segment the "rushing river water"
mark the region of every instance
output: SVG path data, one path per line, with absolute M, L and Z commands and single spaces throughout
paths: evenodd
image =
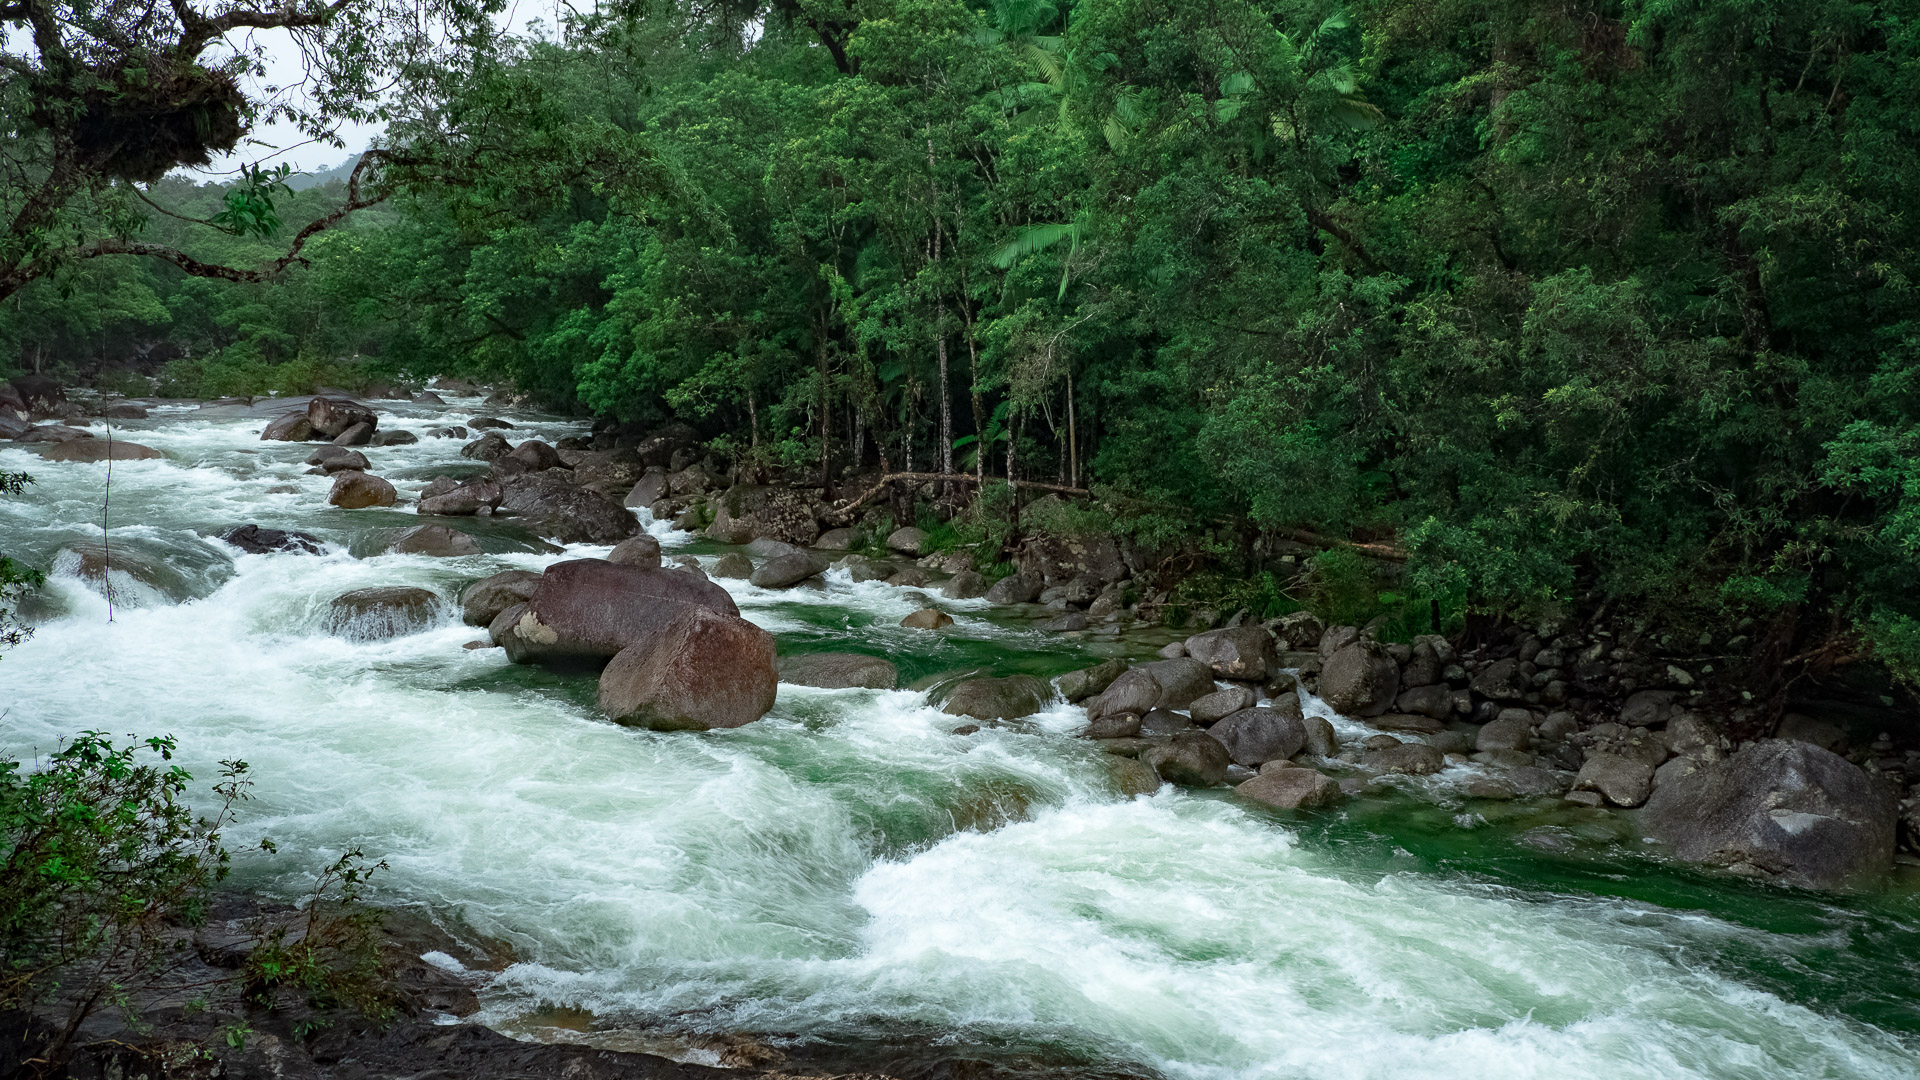
M 390 863 L 377 893 L 510 943 L 518 960 L 484 991 L 481 1020 L 527 1036 L 653 1047 L 748 1032 L 782 1045 L 901 1063 L 965 1056 L 1021 1070 L 1195 1078 L 1626 1077 L 1913 1077 L 1920 1074 L 1920 908 L 1909 880 L 1872 896 L 1823 897 L 1694 873 L 1649 857 L 1617 816 L 1563 806 L 1473 803 L 1442 773 L 1305 818 L 1266 811 L 1218 791 L 1120 798 L 1073 708 L 964 736 L 918 692 L 783 688 L 772 715 L 740 730 L 704 734 L 628 731 L 594 715 L 594 679 L 509 666 L 499 650 L 462 650 L 477 635 L 450 608 L 440 626 L 393 641 L 354 644 L 324 632 L 327 601 L 350 588 L 407 583 L 449 597 L 482 575 L 605 550 L 554 551 L 493 525 L 486 555 L 449 559 L 376 553 L 380 531 L 418 523 L 411 510 L 330 510 L 325 477 L 305 476 L 308 445 L 258 442 L 258 414 L 177 406 L 115 429 L 169 457 L 113 464 L 111 507 L 116 558 L 149 560 L 158 588 L 121 580 L 114 613 L 56 552 L 97 541 L 106 465 L 53 463 L 0 443 L 0 470 L 28 469 L 40 482 L 21 499 L 0 501 L 0 549 L 53 567 L 35 638 L 0 660 L 0 747 L 29 756 L 82 729 L 173 735 L 202 779 L 225 757 L 250 760 L 259 786 L 233 844 L 271 835 L 280 853 L 243 862 L 245 884 L 291 896 L 350 844 Z M 888 655 L 908 682 L 966 670 L 1051 675 L 1127 649 L 1120 640 L 1064 642 L 970 602 L 940 604 L 960 620 L 943 636 L 896 626 L 917 604 L 906 590 L 830 578 L 828 588 L 773 593 L 726 581 L 742 610 L 790 651 L 832 647 Z M 417 445 L 364 450 L 404 494 L 463 466 L 458 440 L 423 438 Z M 330 541 L 328 555 L 243 555 L 208 536 L 244 522 L 308 531 Z M 381 405 L 384 426 L 425 430 L 472 412 Z M 578 427 L 516 414 L 517 436 L 561 437 Z M 652 525 L 670 551 L 715 551 Z

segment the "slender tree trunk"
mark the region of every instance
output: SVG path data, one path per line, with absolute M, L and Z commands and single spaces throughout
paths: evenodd
M 819 384 L 820 448 L 820 461 L 823 494 L 827 499 L 833 498 L 833 485 L 830 473 L 830 437 L 831 419 L 829 385 L 828 345 L 823 332 L 817 339 L 816 351 Z
M 1069 452 L 1070 476 L 1069 485 L 1076 488 L 1080 486 L 1077 446 L 1077 433 L 1075 409 L 1073 379 L 1070 366 L 1067 367 L 1068 448 Z
M 969 353 L 971 384 L 970 391 L 972 412 L 976 436 L 976 478 L 984 482 L 985 465 L 990 449 L 986 443 L 986 430 L 980 386 L 980 369 L 973 321 L 964 295 L 961 299 L 961 311 L 966 330 Z
M 757 409 L 756 396 L 753 390 L 749 388 L 747 396 L 747 402 L 750 425 L 750 446 L 756 449 L 760 446 L 757 418 Z

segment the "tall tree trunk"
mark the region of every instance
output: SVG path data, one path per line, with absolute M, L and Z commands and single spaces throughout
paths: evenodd
M 823 496 L 828 499 L 833 499 L 833 485 L 830 473 L 830 439 L 831 419 L 829 383 L 828 345 L 823 332 L 817 339 L 816 349 L 819 384 L 820 450 L 820 461 Z
M 1080 488 L 1078 452 L 1073 380 L 1070 364 L 1067 369 L 1068 444 L 1070 472 L 1070 486 Z
M 965 327 L 969 352 L 971 381 L 970 394 L 976 441 L 976 472 L 977 490 L 984 490 L 985 463 L 990 449 L 986 442 L 986 422 L 983 415 L 983 406 L 980 388 L 980 373 L 973 319 L 964 294 L 960 306 Z
M 755 393 L 750 387 L 747 394 L 747 402 L 750 426 L 750 446 L 757 450 L 760 444 L 757 418 L 757 406 Z

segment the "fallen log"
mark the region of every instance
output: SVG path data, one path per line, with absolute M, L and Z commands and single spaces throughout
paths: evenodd
M 916 472 L 900 472 L 883 475 L 873 486 L 856 498 L 834 509 L 831 514 L 838 520 L 875 498 L 891 484 L 898 481 L 964 483 L 981 483 L 982 479 L 971 474 L 943 474 Z M 1009 482 L 1017 489 L 1040 490 L 1055 493 L 1079 496 L 1091 496 L 1091 492 L 1086 489 L 1032 481 L 1018 480 Z M 990 476 L 983 479 L 988 483 L 1010 483 L 1003 478 Z

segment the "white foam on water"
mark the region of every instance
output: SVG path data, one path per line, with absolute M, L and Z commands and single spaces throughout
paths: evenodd
M 172 735 L 203 784 L 223 757 L 252 762 L 258 795 L 228 839 L 237 850 L 271 834 L 281 854 L 242 858 L 242 880 L 293 895 L 350 845 L 391 863 L 375 895 L 436 905 L 514 943 L 523 959 L 487 990 L 485 1017 L 505 1025 L 545 1001 L 589 1009 L 615 1026 L 882 1037 L 905 1031 L 1055 1048 L 1181 1078 L 1913 1077 L 1915 1048 L 1888 1034 L 1806 1008 L 1719 974 L 1699 960 L 1761 931 L 1616 900 L 1526 894 L 1437 873 L 1357 871 L 1233 800 L 1174 792 L 1125 801 L 1110 793 L 1099 749 L 1066 737 L 1084 725 L 1082 710 L 1059 702 L 1035 717 L 964 736 L 917 692 L 783 688 L 770 717 L 735 731 L 695 734 L 624 730 L 593 714 L 591 677 L 537 679 L 509 669 L 500 650 L 462 650 L 480 631 L 459 624 L 452 605 L 462 584 L 505 567 L 532 569 L 605 549 L 576 546 L 564 555 L 382 556 L 232 554 L 232 575 L 207 597 L 117 610 L 71 577 L 52 583 L 67 609 L 0 661 L 0 745 L 42 754 L 79 730 Z M 323 500 L 325 479 L 301 477 L 305 446 L 252 455 L 258 422 L 186 421 L 136 438 L 180 457 L 114 465 L 115 499 L 151 538 L 266 517 L 293 528 Z M 806 607 L 858 615 L 844 632 L 887 649 L 924 638 L 890 624 L 919 605 L 902 590 L 829 577 L 826 589 L 768 590 L 722 581 L 748 617 L 778 632 L 819 629 Z M 358 644 L 322 632 L 331 597 L 372 585 L 422 585 L 450 601 L 440 622 L 403 638 Z M 43 485 L 25 502 L 0 502 L 0 547 L 37 535 L 83 535 L 97 511 L 95 468 L 32 461 Z M 979 619 L 977 603 L 940 601 L 968 635 L 1022 638 Z M 457 441 L 434 440 L 405 450 L 422 467 L 455 460 Z M 32 455 L 0 449 L 0 469 Z

